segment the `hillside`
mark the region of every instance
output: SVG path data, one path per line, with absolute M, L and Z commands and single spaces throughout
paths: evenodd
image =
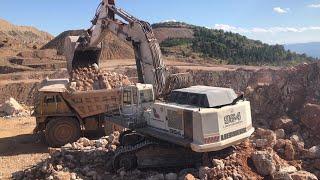
M 299 53 L 304 53 L 308 55 L 309 56 L 320 58 L 320 42 L 309 42 L 311 43 L 306 43 L 288 44 L 284 45 L 285 48 L 292 51 Z
M 160 44 L 163 53 L 166 57 L 184 59 L 190 59 L 211 61 L 212 63 L 223 64 L 261 65 L 291 65 L 303 62 L 309 62 L 315 59 L 311 57 L 308 57 L 304 54 L 300 54 L 286 50 L 282 45 L 269 45 L 255 40 L 251 40 L 242 35 L 220 30 L 209 29 L 180 22 L 168 22 L 164 23 L 158 23 L 152 25 L 155 34 Z M 104 48 L 102 54 L 102 59 L 123 59 L 134 58 L 134 54 L 131 45 L 122 41 L 110 32 L 104 39 Z M 76 30 L 74 31 L 67 31 L 62 33 L 43 47 L 43 49 L 54 48 L 58 50 L 59 54 L 63 54 L 63 48 L 64 38 L 69 35 L 79 35 L 83 33 L 83 30 Z
M 161 44 L 160 44 L 165 55 L 170 56 L 177 56 L 187 58 L 201 58 L 214 60 L 218 63 L 254 65 L 286 65 L 295 64 L 301 62 L 306 62 L 314 60 L 314 58 L 288 51 L 281 45 L 270 45 L 257 41 L 249 39 L 239 34 L 201 27 L 179 22 L 171 22 L 167 23 L 160 23 L 152 25 L 157 33 L 159 28 L 161 30 L 161 34 L 165 34 L 167 37 L 161 36 Z M 186 30 L 193 32 L 191 36 L 181 36 L 181 34 L 185 34 Z M 174 34 L 180 34 L 177 36 Z
M 103 48 L 102 52 L 101 57 L 102 60 L 113 59 L 127 59 L 134 58 L 134 53 L 132 48 L 129 44 L 124 42 L 113 34 L 112 33 L 108 33 L 104 39 L 103 44 Z M 58 50 L 58 54 L 62 55 L 64 50 L 64 41 L 67 36 L 77 36 L 81 35 L 86 32 L 83 30 L 70 30 L 62 33 L 56 37 L 41 48 L 42 49 L 56 49 Z
M 165 23 L 161 23 L 153 24 L 152 26 L 156 37 L 160 44 L 161 43 L 168 39 L 176 38 L 180 38 L 189 39 L 194 38 L 194 32 L 192 28 L 193 26 L 183 23 L 180 24 L 169 22 Z
M 48 33 L 29 26 L 19 26 L 12 24 L 7 21 L 0 19 L 0 48 L 2 47 L 15 48 L 37 48 L 43 45 L 49 41 L 54 37 Z

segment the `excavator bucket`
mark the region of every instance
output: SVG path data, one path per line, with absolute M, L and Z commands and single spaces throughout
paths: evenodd
M 99 60 L 101 53 L 101 47 L 85 48 L 80 48 L 78 40 L 79 40 L 79 36 L 69 36 L 65 38 L 64 50 L 64 54 L 67 60 L 67 67 L 69 74 L 71 73 L 73 69 L 81 68 L 91 66 L 95 64 L 99 66 Z
M 74 69 L 86 67 L 93 66 L 91 65 L 95 64 L 99 66 L 99 60 L 101 53 L 101 48 L 90 48 L 92 49 L 80 50 L 75 50 L 74 55 L 72 61 L 72 69 Z

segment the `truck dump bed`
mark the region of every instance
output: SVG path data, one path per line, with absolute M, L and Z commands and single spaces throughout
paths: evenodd
M 109 90 L 94 90 L 90 91 L 68 92 L 63 92 L 62 95 L 65 100 L 78 114 L 81 118 L 84 118 L 104 113 L 111 113 L 111 112 L 119 110 L 119 109 L 121 102 L 121 90 L 119 89 L 113 89 Z

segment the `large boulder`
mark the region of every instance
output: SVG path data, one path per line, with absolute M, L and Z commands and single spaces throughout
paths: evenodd
M 255 138 L 256 138 L 255 142 L 256 146 L 260 148 L 267 147 L 273 147 L 276 143 L 277 137 L 276 139 L 276 134 L 271 130 L 259 128 L 257 128 L 255 132 Z
M 13 116 L 26 114 L 26 110 L 13 98 L 8 98 L 10 99 L 6 101 L 0 108 L 0 112 L 1 112 L 8 116 Z
M 271 153 L 267 151 L 257 151 L 253 153 L 252 158 L 254 165 L 256 168 L 257 172 L 261 175 L 265 176 L 272 175 L 276 170 L 276 165 L 274 161 Z
M 301 113 L 301 122 L 315 133 L 318 133 L 320 128 L 320 105 L 315 104 L 311 104 L 309 103 L 305 105 L 304 106 Z
M 291 174 L 291 178 L 294 180 L 318 180 L 318 178 L 313 174 L 309 172 L 305 171 L 299 171 L 295 172 Z
M 286 116 L 284 116 L 279 118 L 278 118 L 273 121 L 271 127 L 272 125 L 272 128 L 273 130 L 282 129 L 289 131 L 291 130 L 294 124 L 292 119 Z
M 280 170 L 276 172 L 272 175 L 272 179 L 275 180 L 292 180 L 290 173 L 291 174 L 295 172 L 297 172 L 297 171 L 296 167 L 292 166 L 285 166 L 287 167 L 282 167 L 279 169 Z
M 319 159 L 320 157 L 320 145 L 316 146 L 314 146 L 309 149 L 307 154 L 309 155 L 306 155 L 310 158 L 314 158 Z

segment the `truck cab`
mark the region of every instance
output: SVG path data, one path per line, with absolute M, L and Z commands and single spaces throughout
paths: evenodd
M 71 110 L 61 95 L 61 93 L 67 91 L 66 86 L 69 82 L 69 80 L 67 79 L 59 79 L 53 80 L 55 79 L 51 80 L 45 80 L 43 81 L 40 89 L 39 89 L 34 101 L 34 110 L 33 114 L 36 118 L 37 126 L 35 130 L 36 131 L 38 131 L 45 128 L 45 122 L 48 117 L 57 116 L 61 116 L 65 115 L 70 116 L 73 114 Z

